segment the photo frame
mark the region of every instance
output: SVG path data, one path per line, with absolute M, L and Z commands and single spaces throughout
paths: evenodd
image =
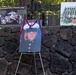
M 76 2 L 63 2 L 61 3 L 61 7 L 60 20 L 60 26 L 73 26 L 71 25 L 76 26 Z
M 21 25 L 24 18 L 25 16 L 26 18 L 27 13 L 27 9 L 23 7 L 9 7 L 7 8 L 0 8 L 0 26 L 5 26 L 9 25 L 7 26 L 13 25 L 14 26 Z

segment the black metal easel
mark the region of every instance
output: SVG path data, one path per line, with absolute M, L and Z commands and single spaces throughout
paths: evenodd
M 16 69 L 15 74 L 16 75 L 18 70 L 21 59 L 22 55 L 25 54 L 30 54 L 30 52 L 26 53 L 21 53 L 19 59 Z M 41 64 L 43 72 L 44 75 L 46 75 L 45 72 L 43 63 L 42 59 L 41 54 L 39 51 L 37 54 L 39 54 Z M 36 63 L 36 52 L 33 52 L 34 56 L 34 60 L 35 68 L 35 74 L 37 75 L 37 70 Z M 31 0 L 31 5 L 33 5 L 33 1 L 35 0 Z M 32 6 L 31 8 L 31 12 L 33 15 Z M 31 20 L 32 19 L 32 15 L 30 15 Z M 25 20 L 25 16 L 24 19 L 23 24 Z M 21 4 L 19 3 L 18 3 L 19 5 Z M 23 4 L 22 3 L 22 5 L 23 5 Z
M 19 61 L 18 61 L 17 67 L 16 67 L 15 75 L 16 75 L 19 67 L 19 64 L 20 64 L 21 58 L 23 54 L 27 54 L 27 53 L 22 53 L 20 54 Z M 41 53 L 38 53 L 40 58 L 40 61 L 41 61 L 41 66 L 42 66 L 43 73 L 44 75 L 47 75 L 45 74 L 44 65 L 43 65 L 42 57 L 41 57 Z M 37 75 L 37 68 L 36 68 L 36 57 L 35 56 L 36 56 L 36 53 L 34 52 L 33 54 L 34 54 L 35 73 Z M 29 54 L 29 53 L 28 53 Z

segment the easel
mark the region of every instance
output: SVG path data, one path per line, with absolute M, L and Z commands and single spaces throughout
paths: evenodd
M 41 54 L 42 53 L 38 52 L 40 59 L 41 64 L 43 72 L 43 75 L 47 75 L 45 73 L 43 62 L 42 59 Z M 16 75 L 18 70 L 21 59 L 21 58 L 23 54 L 27 54 L 28 53 L 21 53 L 19 59 L 16 69 L 15 74 Z M 36 63 L 36 59 L 35 55 L 36 57 L 36 52 L 33 52 L 34 56 L 34 60 L 35 68 L 35 74 L 37 75 L 37 70 Z M 34 1 L 32 0 L 31 3 L 32 6 L 34 4 L 32 2 Z M 32 11 L 32 7 L 31 9 L 31 13 L 34 13 Z M 30 17 L 32 20 L 32 15 Z M 30 52 L 28 52 L 29 55 Z M 20 4 L 19 3 L 19 5 L 20 5 Z M 24 20 L 25 22 L 25 19 Z
M 27 53 L 22 53 L 20 54 L 19 61 L 18 61 L 17 67 L 16 67 L 15 75 L 16 75 L 19 67 L 19 64 L 20 64 L 21 58 L 23 54 L 27 54 Z M 44 75 L 47 75 L 45 74 L 44 65 L 43 65 L 42 57 L 41 57 L 41 53 L 38 53 L 40 58 L 40 61 L 41 61 L 41 66 L 42 66 L 43 73 Z M 35 56 L 36 56 L 36 53 L 34 52 L 33 54 L 34 54 L 35 73 L 37 75 L 37 68 L 36 68 L 36 57 Z M 29 53 L 28 53 L 29 54 Z

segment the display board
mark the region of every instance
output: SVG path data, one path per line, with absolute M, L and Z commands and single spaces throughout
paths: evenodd
M 0 25 L 3 25 L 1 26 L 6 25 L 21 25 L 21 24 L 23 20 L 24 16 L 26 16 L 27 12 L 27 10 L 23 7 L 12 7 L 8 8 L 0 8 Z
M 76 2 L 63 2 L 61 3 L 61 7 L 60 20 L 60 26 L 69 26 L 73 25 L 76 26 Z
M 42 21 L 40 20 L 27 20 L 26 18 L 24 26 L 22 26 L 22 30 L 23 28 L 22 33 L 20 37 L 20 41 L 19 52 L 40 52 L 41 46 L 41 31 Z

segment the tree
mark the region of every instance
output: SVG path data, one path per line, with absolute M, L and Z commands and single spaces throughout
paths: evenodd
M 11 7 L 18 6 L 18 0 L 0 0 L 0 7 Z
M 50 5 L 48 6 L 54 5 L 58 5 L 62 3 L 60 2 L 67 2 L 67 1 L 71 2 L 69 1 L 73 2 L 71 1 L 75 2 L 75 0 L 0 0 L 0 7 L 4 7 L 4 6 L 8 7 L 13 6 L 11 7 L 16 6 L 24 6 L 31 2 L 31 1 L 35 2 L 37 2 L 35 1 L 40 2 L 44 5 Z

